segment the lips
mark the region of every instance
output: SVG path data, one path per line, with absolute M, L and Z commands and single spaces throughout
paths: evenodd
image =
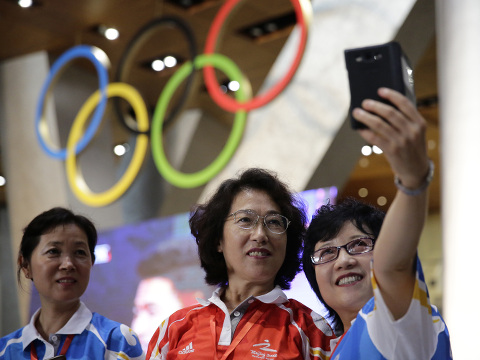
M 55 282 L 62 284 L 69 284 L 76 283 L 76 280 L 73 278 L 63 278 L 59 279 Z
M 266 249 L 258 248 L 253 248 L 255 249 L 250 249 L 247 253 L 248 256 L 255 257 L 267 257 L 271 255 L 271 252 Z
M 352 285 L 362 280 L 363 278 L 363 276 L 358 274 L 346 274 L 346 275 L 339 277 L 336 282 L 336 285 L 341 286 L 347 286 Z

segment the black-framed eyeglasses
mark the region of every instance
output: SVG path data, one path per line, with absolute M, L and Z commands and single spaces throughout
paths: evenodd
M 271 232 L 275 234 L 281 234 L 285 232 L 289 226 L 290 222 L 285 216 L 278 214 L 268 214 L 264 216 L 260 216 L 259 214 L 252 210 L 239 210 L 227 216 L 229 217 L 233 216 L 234 223 L 239 227 L 246 230 L 253 229 L 258 222 L 259 218 L 263 218 L 263 222 L 267 229 Z
M 375 239 L 370 237 L 363 237 L 351 241 L 344 245 L 340 246 L 333 246 L 321 248 L 317 250 L 310 256 L 311 262 L 315 265 L 325 264 L 338 258 L 341 249 L 344 248 L 348 254 L 352 255 L 356 255 L 363 254 L 369 252 L 373 250 L 374 246 Z

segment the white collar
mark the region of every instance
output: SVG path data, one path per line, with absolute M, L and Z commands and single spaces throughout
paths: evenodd
M 289 300 L 286 295 L 278 285 L 274 289 L 267 293 L 259 296 L 252 296 L 250 297 L 258 300 L 264 303 L 279 304 L 285 303 Z M 217 287 L 210 298 L 208 300 L 198 299 L 199 303 L 203 305 L 207 306 L 212 303 L 218 306 L 223 309 L 227 314 L 228 312 L 225 305 L 220 297 L 224 290 L 224 287 Z
M 93 314 L 86 306 L 83 302 L 80 302 L 80 307 L 73 315 L 69 320 L 56 334 L 68 335 L 69 334 L 81 334 L 89 324 L 92 318 Z M 41 340 L 42 342 L 46 342 L 38 332 L 35 326 L 35 322 L 39 314 L 41 309 L 38 309 L 32 317 L 29 323 L 24 327 L 22 335 L 23 339 L 23 350 L 25 350 L 30 343 L 37 339 Z

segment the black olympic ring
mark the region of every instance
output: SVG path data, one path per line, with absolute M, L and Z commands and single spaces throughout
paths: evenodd
M 120 60 L 115 77 L 115 82 L 124 82 L 125 69 L 128 69 L 133 57 L 138 49 L 150 34 L 160 26 L 176 26 L 183 32 L 188 42 L 190 57 L 190 61 L 194 61 L 198 54 L 196 42 L 194 34 L 190 26 L 180 18 L 172 16 L 164 16 L 153 20 L 142 27 L 135 35 L 127 46 Z M 166 128 L 171 124 L 183 107 L 191 90 L 195 72 L 193 68 L 186 81 L 185 89 L 176 105 L 172 109 L 166 118 L 163 126 Z M 113 100 L 117 118 L 126 129 L 136 134 L 150 134 L 150 128 L 146 131 L 141 131 L 131 126 L 125 117 L 120 105 L 120 99 L 114 98 Z

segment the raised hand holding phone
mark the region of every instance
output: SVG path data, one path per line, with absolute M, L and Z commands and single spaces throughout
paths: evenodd
M 349 114 L 351 118 L 351 125 L 353 129 L 358 129 L 365 128 L 365 124 L 361 123 L 352 114 L 353 109 L 361 106 L 362 102 L 366 99 L 371 99 L 391 104 L 388 100 L 378 95 L 378 89 L 384 87 L 396 90 L 407 97 L 412 103 L 416 103 L 414 87 L 413 70 L 407 57 L 402 50 L 400 44 L 396 42 L 390 42 L 385 44 L 345 50 L 345 58 L 349 81 L 350 88 L 351 102 Z

